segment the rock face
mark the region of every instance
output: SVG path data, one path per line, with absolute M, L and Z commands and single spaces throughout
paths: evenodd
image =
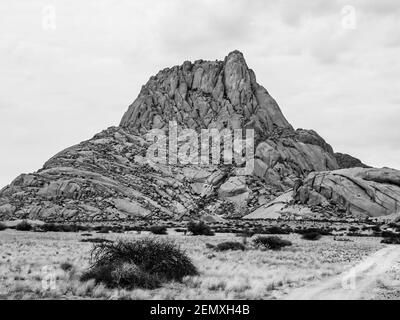
M 389 215 L 395 213 L 400 213 L 400 171 L 392 169 L 358 168 L 352 168 L 325 172 L 316 172 L 310 173 L 303 183 L 294 190 L 294 199 L 303 204 L 314 205 L 325 205 L 329 203 L 333 203 L 340 207 L 350 215 L 355 217 L 378 216 Z
M 242 54 L 234 50 L 222 61 L 205 61 L 185 62 L 180 66 L 165 69 L 149 79 L 134 102 L 129 107 L 118 127 L 110 127 L 90 139 L 59 153 L 44 164 L 43 168 L 34 173 L 21 175 L 0 191 L 0 219 L 25 218 L 47 220 L 89 221 L 157 217 L 169 219 L 181 219 L 201 216 L 228 217 L 241 217 L 261 209 L 252 216 L 257 216 L 262 208 L 277 197 L 291 188 L 296 188 L 295 198 L 302 203 L 323 203 L 322 196 L 328 201 L 336 201 L 340 196 L 320 194 L 320 188 L 310 181 L 325 176 L 340 177 L 330 171 L 361 164 L 349 156 L 335 154 L 331 146 L 314 131 L 301 129 L 294 130 L 283 115 L 278 105 L 265 89 L 257 83 L 255 73 L 248 67 Z M 146 135 L 152 128 L 167 133 L 170 120 L 176 122 L 180 129 L 195 129 L 198 133 L 202 129 L 255 129 L 255 158 L 253 175 L 242 176 L 234 166 L 221 164 L 189 165 L 152 163 L 146 160 L 146 153 L 152 143 L 147 140 Z M 391 196 L 389 188 L 395 188 L 395 184 L 370 180 L 374 188 L 381 184 L 385 186 L 378 198 L 384 195 Z M 389 198 L 385 199 L 377 214 L 384 214 L 391 210 Z M 308 191 L 307 196 L 299 196 L 303 189 Z M 282 201 L 273 205 L 282 207 Z M 302 186 L 299 181 L 307 177 Z
M 334 154 L 338 164 L 341 168 L 351 168 L 358 167 L 367 168 L 371 168 L 368 166 L 361 162 L 362 161 L 358 159 L 351 156 L 347 154 L 337 153 Z

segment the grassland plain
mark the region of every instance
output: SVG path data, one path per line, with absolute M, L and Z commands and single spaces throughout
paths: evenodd
M 294 288 L 304 286 L 311 282 L 320 280 L 339 274 L 386 245 L 380 244 L 380 238 L 366 237 L 351 237 L 349 241 L 335 241 L 333 236 L 325 236 L 317 241 L 303 240 L 299 234 L 280 235 L 280 237 L 292 241 L 293 245 L 279 251 L 261 250 L 253 246 L 250 238 L 245 239 L 231 234 L 218 233 L 212 237 L 183 235 L 170 229 L 168 235 L 151 235 L 146 232 L 138 233 L 134 231 L 126 233 L 92 234 L 92 238 L 99 237 L 111 240 L 122 239 L 136 239 L 144 237 L 159 237 L 174 242 L 187 252 L 200 272 L 200 276 L 186 277 L 181 283 L 171 282 L 158 289 L 151 290 L 135 289 L 130 291 L 126 290 L 110 289 L 101 284 L 96 284 L 92 281 L 83 282 L 79 280 L 81 274 L 89 265 L 90 252 L 92 244 L 80 240 L 91 237 L 84 233 L 43 232 L 25 232 L 8 229 L 0 232 L 0 298 L 5 299 L 188 299 L 273 299 L 282 298 Z M 242 241 L 246 244 L 247 250 L 217 252 L 206 246 L 206 242 L 214 245 L 229 240 Z

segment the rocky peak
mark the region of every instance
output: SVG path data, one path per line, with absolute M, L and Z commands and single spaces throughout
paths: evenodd
M 48 160 L 38 172 L 18 176 L 11 184 L 0 191 L 0 219 L 26 218 L 53 221 L 85 221 L 118 220 L 150 218 L 177 219 L 200 217 L 210 215 L 217 218 L 247 216 L 255 218 L 276 217 L 286 213 L 293 201 L 298 201 L 303 206 L 332 204 L 347 205 L 348 213 L 387 214 L 386 208 L 397 210 L 400 197 L 398 174 L 390 171 L 339 171 L 341 167 L 360 166 L 360 161 L 347 155 L 335 154 L 331 146 L 313 130 L 293 129 L 283 115 L 278 105 L 265 88 L 257 83 L 255 74 L 247 65 L 242 53 L 233 51 L 221 61 L 185 61 L 182 65 L 163 69 L 149 79 L 123 117 L 119 127 L 111 127 L 97 134 L 93 138 L 66 149 Z M 193 165 L 179 164 L 164 164 L 148 162 L 145 156 L 152 143 L 142 135 L 154 128 L 167 130 L 172 119 L 181 127 L 194 129 L 213 128 L 253 128 L 255 132 L 255 154 L 253 175 L 243 176 L 235 166 L 219 164 Z M 369 201 L 370 206 L 360 205 L 359 201 Z M 274 199 L 289 189 L 294 189 L 278 198 Z M 379 186 L 381 192 L 373 195 Z M 386 175 L 393 175 L 394 179 L 388 179 Z
M 249 69 L 242 53 L 238 51 L 233 51 L 222 61 L 210 61 L 198 60 L 194 62 L 185 61 L 182 65 L 164 69 L 150 78 L 121 120 L 120 126 L 134 133 L 142 134 L 152 129 L 167 129 L 169 121 L 176 121 L 179 126 L 199 130 L 205 128 L 215 128 L 219 129 L 228 128 L 253 128 L 260 136 L 273 132 L 276 128 L 294 130 L 285 118 L 276 102 L 262 86 L 257 83 L 254 72 Z

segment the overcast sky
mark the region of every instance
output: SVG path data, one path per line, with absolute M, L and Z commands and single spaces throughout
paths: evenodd
M 0 6 L 0 187 L 6 185 L 19 174 L 37 171 L 47 159 L 64 148 L 87 139 L 108 126 L 117 125 L 128 106 L 137 96 L 142 85 L 160 69 L 196 59 L 221 60 L 232 50 L 237 49 L 243 52 L 248 64 L 256 73 L 258 82 L 264 86 L 277 101 L 292 126 L 316 130 L 337 151 L 349 153 L 374 166 L 400 167 L 400 4 L 398 0 L 308 1 L 170 0 L 151 1 L 115 0 L 69 0 L 62 1 L 2 0 Z M 354 8 L 355 16 L 347 6 Z

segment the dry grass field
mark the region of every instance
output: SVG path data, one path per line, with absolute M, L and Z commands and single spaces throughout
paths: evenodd
M 317 241 L 302 240 L 299 234 L 283 235 L 279 236 L 292 241 L 293 245 L 278 251 L 262 250 L 253 246 L 250 237 L 246 241 L 247 251 L 231 251 L 217 252 L 209 248 L 205 243 L 216 244 L 228 240 L 243 241 L 243 238 L 228 234 L 217 234 L 213 236 L 195 236 L 185 235 L 169 230 L 169 235 L 150 235 L 144 232 L 140 234 L 134 231 L 121 234 L 98 234 L 94 233 L 90 236 L 80 233 L 48 232 L 44 233 L 20 231 L 8 229 L 0 232 L 0 299 L 168 299 L 273 299 L 282 298 L 294 288 L 304 286 L 311 282 L 326 278 L 340 273 L 383 247 L 379 238 L 365 237 L 351 237 L 349 241 L 335 241 L 332 236 L 325 236 Z M 89 260 L 92 243 L 80 241 L 92 237 L 100 237 L 112 240 L 121 239 L 136 239 L 146 237 L 156 237 L 175 242 L 188 254 L 199 271 L 199 276 L 185 277 L 182 282 L 170 282 L 155 290 L 134 289 L 129 291 L 122 289 L 108 289 L 102 284 L 95 284 L 93 280 L 81 283 L 80 276 L 89 265 Z

